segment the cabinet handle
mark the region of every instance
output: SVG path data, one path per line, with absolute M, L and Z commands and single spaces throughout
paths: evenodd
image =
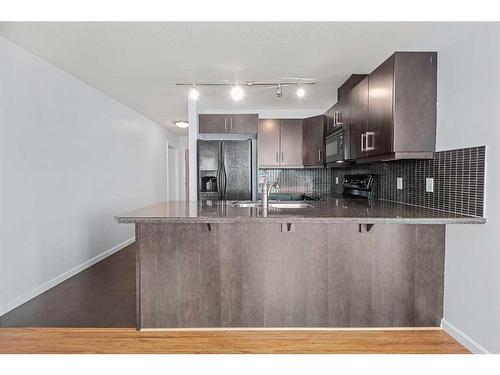
M 361 133 L 361 150 L 362 152 L 366 151 L 365 145 L 366 135 L 364 132 L 362 135 Z
M 342 125 L 342 113 L 338 111 L 337 110 L 334 114 L 334 125 L 337 126 Z
M 226 131 L 228 130 L 227 123 L 227 118 L 225 118 L 224 121 L 224 127 Z
M 233 119 L 231 116 L 230 121 L 230 130 L 233 130 Z
M 373 132 L 367 132 L 366 135 L 366 151 L 370 151 L 375 150 L 374 143 L 374 139 L 375 133 Z M 371 146 L 369 140 L 371 135 L 372 139 Z
M 276 151 L 276 162 L 279 163 L 279 153 L 280 152 Z
M 282 150 L 281 155 L 281 161 L 283 164 L 284 158 L 284 153 Z
M 319 149 L 318 152 L 318 161 L 321 161 L 321 149 Z

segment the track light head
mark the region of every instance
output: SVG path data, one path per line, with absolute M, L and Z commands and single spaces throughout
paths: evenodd
M 197 100 L 199 97 L 199 92 L 196 88 L 194 84 L 189 93 L 189 97 L 194 100 Z
M 276 87 L 276 94 L 277 98 L 281 98 L 283 95 L 283 91 L 281 86 L 282 85 L 278 83 Z
M 241 101 L 242 100 L 244 96 L 244 92 L 242 88 L 241 87 L 237 85 L 232 88 L 230 93 L 233 100 L 237 102 Z
M 305 90 L 302 86 L 298 85 L 300 86 L 297 88 L 296 94 L 298 98 L 303 98 L 305 95 Z

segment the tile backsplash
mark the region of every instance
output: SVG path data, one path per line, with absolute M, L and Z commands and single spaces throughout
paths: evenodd
M 331 169 L 332 185 L 332 193 L 342 193 L 342 181 L 344 174 L 372 173 L 377 175 L 376 199 L 387 200 L 475 216 L 483 216 L 484 212 L 485 146 L 466 148 L 436 152 L 434 158 L 429 160 L 406 160 L 365 164 L 358 164 L 344 168 L 335 168 Z M 434 178 L 433 188 L 434 192 L 426 192 L 426 178 Z M 403 178 L 403 185 L 401 190 L 397 189 L 397 177 Z M 338 176 L 338 184 L 335 183 Z
M 485 153 L 486 146 L 474 147 L 436 152 L 433 159 L 425 160 L 406 160 L 348 165 L 338 168 L 312 169 L 260 169 L 259 174 L 265 173 L 271 181 L 277 180 L 280 185 L 279 189 L 273 189 L 274 192 L 319 194 L 332 193 L 342 193 L 342 182 L 344 174 L 351 174 L 372 173 L 377 175 L 377 182 L 375 190 L 375 199 L 386 200 L 474 216 L 484 216 Z M 426 178 L 433 178 L 433 192 L 426 192 Z M 397 178 L 402 178 L 402 189 L 397 189 Z
M 259 169 L 259 175 L 266 174 L 270 181 L 277 181 L 280 185 L 278 189 L 274 189 L 275 192 L 292 193 L 324 194 L 331 192 L 331 173 L 331 169 L 312 168 L 310 169 Z

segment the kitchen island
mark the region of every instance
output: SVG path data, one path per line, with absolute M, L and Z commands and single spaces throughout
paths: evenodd
M 260 208 L 234 206 L 232 202 L 209 201 L 193 202 L 165 202 L 117 216 L 118 222 L 135 224 L 137 245 L 137 329 L 152 329 L 247 327 L 438 327 L 442 318 L 445 238 L 445 224 L 484 224 L 485 219 L 379 200 L 346 199 L 339 197 L 331 197 L 320 201 L 308 202 L 310 206 L 298 209 L 281 208 L 270 209 L 265 216 Z

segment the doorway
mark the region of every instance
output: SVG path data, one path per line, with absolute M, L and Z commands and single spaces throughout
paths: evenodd
M 179 152 L 178 148 L 172 146 L 167 143 L 167 184 L 166 200 L 171 201 L 180 201 L 179 190 Z

